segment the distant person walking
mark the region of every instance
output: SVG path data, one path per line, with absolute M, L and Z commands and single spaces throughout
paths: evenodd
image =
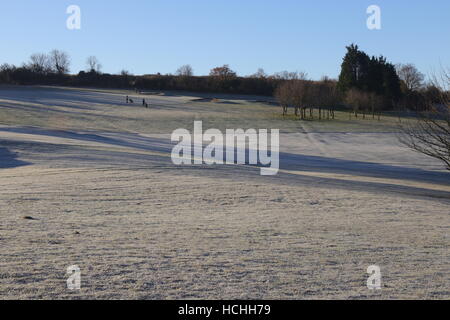
M 142 105 L 145 106 L 146 104 L 146 102 L 144 98 L 142 101 Z
M 126 98 L 126 102 L 128 105 L 129 101 L 129 98 L 127 94 Z

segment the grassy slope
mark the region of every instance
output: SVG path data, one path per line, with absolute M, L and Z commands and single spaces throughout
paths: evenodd
M 103 95 L 90 90 L 32 89 L 14 87 L 0 92 L 0 124 L 43 127 L 18 131 L 0 128 L 0 180 L 2 187 L 0 198 L 0 298 L 229 298 L 449 298 L 448 240 L 450 202 L 444 175 L 438 164 L 400 147 L 391 132 L 395 131 L 395 118 L 383 117 L 383 121 L 356 120 L 348 121 L 348 115 L 339 113 L 337 121 L 314 121 L 282 120 L 276 107 L 242 100 L 226 103 L 192 102 L 192 97 L 170 95 L 153 97 L 151 110 L 123 104 L 125 92 L 113 92 Z M 283 164 L 286 170 L 275 177 L 261 177 L 255 168 L 229 166 L 201 167 L 174 167 L 166 155 L 151 150 L 152 142 L 144 136 L 124 133 L 169 133 L 177 127 L 190 128 L 194 119 L 204 120 L 204 128 L 279 128 L 288 133 L 282 137 L 282 149 L 292 155 Z M 383 290 L 374 293 L 366 289 L 366 267 L 377 263 L 382 269 Z M 66 289 L 66 267 L 77 263 L 82 269 L 82 291 L 72 293 Z M 64 129 L 76 132 L 50 131 L 46 129 Z M 24 216 L 32 216 L 37 220 L 25 220 Z M 101 131 L 123 132 L 106 134 Z M 85 130 L 94 130 L 86 136 Z

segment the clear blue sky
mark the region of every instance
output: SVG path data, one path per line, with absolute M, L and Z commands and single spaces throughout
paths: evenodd
M 261 66 L 269 74 L 282 70 L 305 71 L 315 80 L 323 75 L 337 77 L 346 44 L 356 43 L 370 55 L 385 55 L 392 63 L 413 62 L 423 73 L 430 73 L 441 65 L 450 66 L 450 0 L 421 1 L 403 0 L 317 0 L 313 1 L 289 0 L 130 0 L 126 1 L 104 0 L 2 0 L 0 4 L 0 63 L 6 62 L 19 65 L 35 52 L 47 52 L 54 48 L 67 51 L 72 59 L 71 72 L 75 73 L 84 68 L 87 56 L 96 55 L 102 63 L 104 72 L 116 73 L 125 68 L 135 74 L 157 73 L 173 73 L 180 65 L 191 64 L 196 75 L 208 74 L 210 69 L 216 66 L 228 64 L 241 75 L 252 74 Z M 366 28 L 366 8 L 372 4 L 380 5 L 382 12 L 382 30 L 371 31 Z M 81 7 L 81 30 L 71 31 L 66 28 L 66 9 L 71 3 Z

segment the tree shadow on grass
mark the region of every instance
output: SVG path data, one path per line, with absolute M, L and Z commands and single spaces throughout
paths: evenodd
M 9 150 L 9 149 L 4 147 L 0 147 L 0 169 L 12 168 L 29 165 L 30 163 L 23 161 L 17 159 L 17 155 Z
M 409 167 L 407 162 L 403 165 L 394 165 L 372 162 L 358 161 L 328 157 L 280 152 L 280 168 L 283 172 L 270 179 L 274 182 L 281 178 L 279 182 L 294 183 L 300 182 L 315 185 L 325 185 L 358 190 L 367 190 L 395 192 L 417 195 L 428 195 L 449 198 L 450 194 L 448 191 L 430 190 L 413 185 L 408 185 L 408 181 L 436 184 L 446 187 L 450 185 L 450 172 L 427 170 L 415 167 Z M 132 150 L 121 152 L 115 150 L 90 152 L 85 154 L 83 149 L 79 150 L 72 154 L 65 154 L 63 160 L 83 164 L 90 163 L 95 164 L 122 165 L 160 167 L 191 171 L 201 171 L 203 175 L 208 172 L 234 172 L 234 176 L 244 176 L 250 167 L 257 169 L 258 165 L 254 166 L 246 162 L 245 166 L 229 166 L 219 165 L 210 167 L 206 166 L 173 166 L 169 156 L 175 143 L 166 138 L 149 137 L 131 133 L 118 133 L 76 132 L 49 130 L 34 128 L 0 128 L 0 132 L 4 131 L 20 133 L 27 133 L 64 138 L 82 141 L 96 142 L 113 146 L 127 147 L 142 151 L 160 152 L 160 156 L 153 154 L 141 154 Z M 404 180 L 398 185 L 393 184 L 390 180 L 382 181 L 364 180 L 363 177 L 374 178 L 395 179 Z M 249 150 L 245 149 L 246 159 L 249 158 Z M 58 161 L 63 161 L 62 157 L 58 154 Z M 347 175 L 343 177 L 335 176 L 336 174 Z M 361 181 L 357 181 L 353 179 L 359 177 Z M 251 176 L 255 174 L 252 169 Z

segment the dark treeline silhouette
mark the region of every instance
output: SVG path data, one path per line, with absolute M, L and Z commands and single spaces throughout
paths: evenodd
M 294 115 L 302 119 L 315 119 L 314 110 L 318 110 L 318 119 L 334 119 L 334 110 L 338 107 L 346 108 L 349 112 L 349 118 L 361 116 L 364 120 L 370 113 L 372 120 L 377 116 L 380 120 L 380 112 L 394 110 L 409 110 L 420 112 L 429 109 L 431 105 L 442 104 L 442 98 L 443 89 L 433 83 L 425 84 L 423 75 L 411 64 L 400 64 L 395 66 L 384 57 L 371 57 L 359 49 L 357 45 L 353 44 L 347 47 L 347 52 L 343 59 L 340 75 L 337 81 L 325 78 L 321 81 L 312 81 L 307 79 L 305 73 L 289 73 L 273 92 L 282 109 L 283 116 L 288 113 L 289 108 L 294 109 Z
M 280 75 L 269 77 L 258 75 L 246 77 L 240 77 L 226 65 L 212 69 L 210 76 L 194 76 L 191 67 L 186 65 L 179 68 L 176 75 L 160 75 L 162 74 L 137 76 L 124 71 L 119 74 L 100 73 L 101 66 L 96 57 L 91 56 L 87 60 L 87 69 L 75 75 L 68 74 L 70 62 L 68 54 L 54 49 L 50 54 L 35 54 L 30 57 L 30 62 L 18 67 L 7 64 L 0 65 L 0 83 L 20 85 L 51 85 L 120 88 L 146 90 L 182 90 L 198 92 L 248 94 L 271 96 L 281 80 Z
M 37 73 L 25 67 L 18 67 L 7 65 L 2 65 L 0 68 L 0 83 L 4 84 L 25 85 L 50 85 L 73 86 L 103 87 L 108 88 L 127 88 L 131 87 L 135 77 L 120 75 L 114 75 L 103 73 L 81 71 L 76 75 L 62 74 L 51 72 L 45 73 Z
M 148 75 L 138 76 L 126 74 L 116 74 L 100 73 L 96 71 L 81 71 L 76 75 L 62 74 L 53 72 L 43 73 L 38 73 L 24 66 L 18 67 L 3 64 L 0 68 L 0 83 L 6 84 L 27 85 L 51 85 L 74 86 L 102 87 L 109 88 L 134 88 L 142 90 L 182 90 L 198 92 L 225 93 L 262 95 L 271 96 L 281 80 L 274 78 L 261 78 L 243 77 L 223 78 L 212 76 L 189 76 L 167 75 Z
M 376 57 L 371 57 L 359 49 L 357 45 L 353 44 L 347 47 L 347 52 L 343 60 L 341 67 L 341 71 L 337 85 L 339 91 L 343 94 L 344 102 L 355 114 L 362 113 L 364 118 L 367 111 L 373 114 L 377 111 L 390 110 L 394 109 L 403 110 L 423 111 L 433 104 L 440 103 L 440 98 L 442 95 L 442 89 L 437 87 L 433 82 L 426 84 L 424 82 L 424 75 L 419 72 L 413 64 L 400 64 L 396 66 L 386 60 L 384 56 Z
M 313 109 L 318 109 L 318 119 L 334 119 L 334 109 L 341 104 L 342 99 L 340 93 L 337 89 L 336 81 L 328 79 L 324 79 L 320 81 L 314 81 L 308 80 L 305 73 L 291 73 L 291 79 L 283 81 L 275 91 L 275 97 L 280 104 L 282 108 L 283 115 L 287 115 L 289 107 L 294 108 L 294 116 L 300 116 L 301 119 L 314 119 Z M 306 113 L 309 108 L 309 114 Z
M 341 72 L 339 76 L 338 89 L 344 93 L 357 90 L 364 93 L 378 95 L 383 101 L 384 108 L 391 108 L 396 105 L 401 97 L 401 82 L 394 65 L 388 62 L 383 56 L 377 57 L 370 57 L 364 52 L 358 49 L 358 46 L 353 44 L 347 47 L 347 52 L 343 60 L 341 67 Z
M 388 62 L 385 57 L 381 56 L 380 57 L 370 56 L 359 49 L 357 45 L 353 44 L 347 47 L 347 52 L 343 59 L 341 66 L 341 71 L 337 85 L 337 89 L 341 92 L 344 103 L 357 118 L 360 112 L 364 120 L 367 113 L 371 113 L 373 119 L 377 113 L 379 118 L 380 111 L 395 109 L 398 106 L 403 94 L 401 88 L 401 80 L 393 64 Z
M 139 89 L 162 90 L 180 90 L 198 92 L 221 93 L 246 94 L 272 96 L 275 89 L 281 81 L 273 78 L 262 78 L 240 77 L 236 76 L 228 78 L 224 78 L 215 76 L 185 76 L 163 75 L 146 75 L 144 76 L 135 77 L 132 86 Z
M 347 107 L 356 118 L 361 112 L 363 118 L 370 112 L 374 118 L 376 113 L 386 110 L 399 109 L 406 109 L 419 111 L 429 104 L 428 101 L 438 101 L 442 90 L 432 85 L 423 85 L 424 76 L 411 64 L 394 66 L 383 57 L 371 57 L 357 47 L 353 44 L 347 47 L 347 52 L 343 60 L 338 81 L 325 78 L 320 81 L 307 80 L 305 73 L 283 71 L 270 76 L 260 69 L 253 75 L 245 77 L 238 76 L 228 65 L 213 68 L 208 76 L 194 76 L 192 67 L 188 65 L 181 66 L 174 75 L 163 75 L 159 74 L 137 76 L 124 71 L 119 74 L 101 73 L 101 64 L 95 56 L 90 56 L 86 62 L 87 69 L 74 75 L 69 73 L 70 59 L 69 54 L 55 49 L 48 54 L 33 54 L 28 62 L 19 67 L 6 64 L 0 65 L 0 83 L 22 85 L 51 85 L 114 88 L 118 88 L 155 91 L 168 90 L 179 90 L 197 92 L 242 94 L 274 96 L 282 107 L 283 114 L 287 113 L 289 107 L 293 108 L 295 114 L 303 119 L 307 117 L 305 110 L 309 108 L 311 117 L 314 108 L 319 110 L 319 118 L 325 117 L 322 113 L 322 109 L 327 110 L 326 118 L 333 117 L 336 106 Z

